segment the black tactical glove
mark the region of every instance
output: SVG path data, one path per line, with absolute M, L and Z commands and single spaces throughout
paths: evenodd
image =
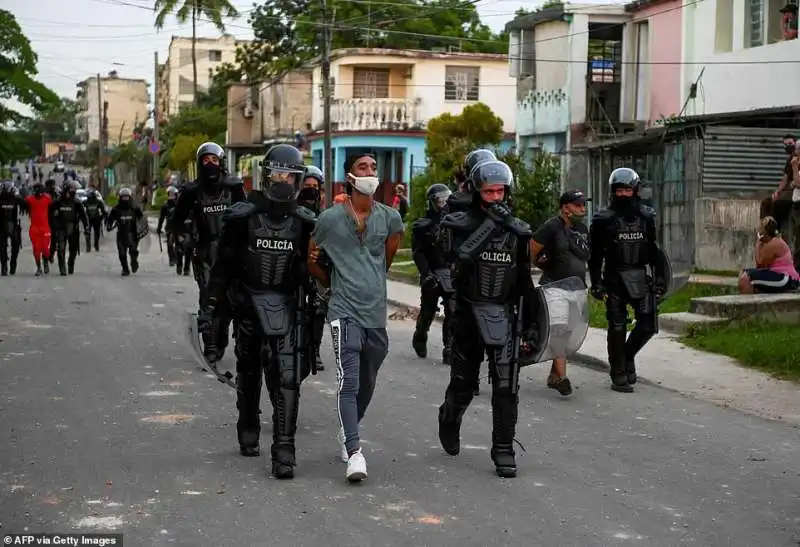
M 438 278 L 432 273 L 430 272 L 421 277 L 421 287 L 426 289 L 433 288 L 438 282 Z
M 507 223 L 513 216 L 509 208 L 504 204 L 499 202 L 495 202 L 488 206 L 486 209 L 489 216 L 491 218 L 496 222 L 502 225 Z
M 590 290 L 590 293 L 592 297 L 600 301 L 604 301 L 607 295 L 607 289 L 601 284 L 593 285 Z

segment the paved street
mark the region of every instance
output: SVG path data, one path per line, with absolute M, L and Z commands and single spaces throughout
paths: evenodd
M 197 305 L 193 278 L 172 275 L 154 240 L 137 275 L 122 279 L 109 236 L 100 254 L 81 254 L 74 276 L 35 278 L 27 236 L 17 277 L 0 278 L 0 370 L 4 374 L 0 390 L 0 522 L 3 532 L 111 529 L 125 533 L 126 546 L 290 545 L 295 546 L 483 546 L 487 545 L 564 546 L 624 545 L 783 546 L 800 544 L 800 445 L 797 429 L 691 399 L 650 385 L 640 385 L 632 396 L 610 392 L 605 374 L 575 367 L 570 370 L 577 393 L 566 401 L 544 386 L 545 368 L 527 369 L 523 374 L 518 438 L 528 451 L 519 453 L 520 474 L 516 480 L 496 479 L 488 453 L 491 425 L 486 384 L 465 418 L 462 456 L 445 456 L 436 439 L 436 413 L 448 376 L 438 359 L 442 347 L 431 344 L 431 360 L 420 360 L 410 352 L 411 321 L 390 321 L 391 351 L 362 429 L 370 479 L 361 485 L 346 485 L 336 443 L 335 376 L 326 339 L 326 370 L 304 384 L 296 480 L 287 482 L 268 479 L 265 459 L 244 459 L 236 452 L 234 392 L 203 373 L 191 359 L 183 337 L 182 312 Z M 263 448 L 268 448 L 270 409 L 265 400 Z M 224 368 L 234 367 L 230 350 Z

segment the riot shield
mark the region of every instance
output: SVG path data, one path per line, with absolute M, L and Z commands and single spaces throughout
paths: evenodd
M 152 243 L 151 238 L 149 223 L 145 215 L 137 220 L 137 232 L 138 248 L 140 253 L 147 253 L 150 251 Z
M 537 348 L 539 353 L 526 360 L 526 364 L 538 363 L 558 358 L 570 357 L 579 350 L 588 333 L 589 323 L 589 310 L 586 286 L 578 277 L 569 277 L 537 288 L 539 299 L 539 312 L 536 322 L 538 334 Z
M 208 369 L 216 376 L 218 381 L 227 385 L 239 391 L 239 389 L 233 380 L 233 376 L 231 372 L 227 371 L 223 373 L 219 371 L 216 363 L 210 363 L 205 357 L 202 350 L 202 339 L 198 324 L 198 314 L 189 310 L 186 314 L 186 332 L 193 357 L 198 364 L 204 369 Z

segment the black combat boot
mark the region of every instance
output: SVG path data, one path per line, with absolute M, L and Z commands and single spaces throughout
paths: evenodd
M 8 274 L 8 265 L 7 261 L 3 261 L 0 265 L 0 275 L 5 276 L 9 275 Z
M 493 427 L 491 457 L 495 465 L 497 475 L 502 478 L 514 478 L 517 474 L 517 470 L 513 445 L 517 419 L 518 395 L 500 395 L 493 393 L 492 398 Z
M 316 349 L 315 359 L 316 361 L 316 368 L 318 372 L 320 371 L 324 371 L 325 369 L 324 365 L 321 359 L 319 346 Z
M 74 274 L 75 262 L 75 257 L 71 257 L 68 261 L 68 272 L 69 276 Z
M 139 266 L 138 259 L 136 258 L 132 258 L 131 261 L 131 269 L 133 273 L 137 273 Z
M 12 275 L 12 276 L 16 274 L 17 264 L 17 260 L 16 258 L 12 258 L 10 262 L 9 274 Z
M 289 479 L 294 478 L 294 467 L 296 466 L 295 445 L 296 424 L 299 406 L 299 390 L 280 388 L 274 389 L 273 406 L 273 443 L 271 449 L 272 475 L 279 479 Z
M 458 455 L 460 451 L 460 430 L 462 419 L 467 407 L 457 407 L 446 400 L 439 408 L 438 423 L 439 421 L 439 439 L 442 446 L 446 453 L 453 456 Z
M 412 340 L 412 347 L 416 353 L 420 358 L 425 358 L 427 355 L 427 333 L 422 332 L 418 330 L 415 330 Z
M 36 269 L 35 276 L 37 276 L 37 277 L 42 275 L 42 271 L 41 260 L 39 259 L 35 259 Z
M 636 367 L 634 358 L 627 358 L 625 368 L 629 384 L 632 385 L 636 384 L 638 379 L 636 371 Z
M 236 404 L 239 415 L 237 422 L 237 435 L 241 455 L 247 457 L 256 457 L 260 455 L 259 443 L 261 426 L 260 414 L 261 384 L 261 373 L 258 369 L 255 374 L 237 373 L 236 380 L 238 390 Z
M 608 349 L 611 383 L 611 390 L 623 393 L 631 393 L 635 390 L 630 384 L 626 368 L 625 330 L 620 331 L 616 330 L 608 333 Z
M 44 274 L 49 274 L 50 272 L 50 267 L 49 269 L 50 262 L 46 257 L 43 261 L 42 259 L 42 264 L 44 272 Z
M 66 276 L 67 274 L 66 265 L 66 261 L 64 257 L 60 252 L 58 255 L 58 264 L 59 272 L 61 276 Z

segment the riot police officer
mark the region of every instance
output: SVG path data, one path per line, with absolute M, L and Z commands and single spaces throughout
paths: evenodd
M 637 380 L 635 362 L 635 356 L 656 332 L 657 302 L 666 292 L 669 281 L 665 275 L 667 263 L 657 244 L 654 210 L 642 204 L 638 197 L 640 178 L 634 170 L 620 167 L 611 173 L 609 181 L 611 195 L 609 207 L 595 213 L 590 230 L 590 257 L 588 261 L 592 297 L 605 301 L 608 321 L 607 341 L 612 389 L 620 392 L 631 393 Z M 637 324 L 626 339 L 628 304 L 634 309 Z
M 198 236 L 196 226 L 192 215 L 188 215 L 184 221 L 183 228 L 180 234 L 170 231 L 171 237 L 174 241 L 176 274 L 187 276 L 191 274 L 191 258 L 193 255 Z M 174 207 L 166 223 L 166 227 L 169 232 L 172 228 L 172 223 L 175 212 Z M 180 185 L 177 189 L 176 205 L 185 187 Z
M 61 195 L 52 205 L 52 217 L 53 221 L 52 232 L 57 254 L 59 271 L 62 276 L 70 275 L 74 273 L 75 262 L 80 250 L 80 233 L 78 229 L 79 221 L 83 226 L 85 235 L 89 233 L 89 221 L 83 204 L 75 197 L 79 184 L 75 181 L 70 181 L 64 185 Z
M 128 188 L 120 188 L 118 195 L 118 203 L 109 213 L 106 224 L 107 231 L 112 231 L 116 226 L 117 230 L 116 241 L 122 276 L 129 276 L 131 272 L 136 273 L 139 267 L 138 258 L 138 224 L 143 215 L 142 210 L 133 204 L 132 191 Z M 130 269 L 128 262 L 128 255 L 130 255 Z
M 94 249 L 99 252 L 99 242 L 101 233 L 103 226 L 103 221 L 107 216 L 107 212 L 103 203 L 99 198 L 99 191 L 90 188 L 87 192 L 87 199 L 85 205 L 90 228 L 89 232 L 86 236 L 86 251 L 90 253 L 92 248 L 91 241 L 91 234 L 93 231 L 94 239 Z
M 439 307 L 439 300 L 443 300 L 444 312 L 444 321 L 442 327 L 443 347 L 443 362 L 448 363 L 450 347 L 450 299 L 452 291 L 449 265 L 439 244 L 439 226 L 447 210 L 447 203 L 452 193 L 446 185 L 439 183 L 430 186 L 426 192 L 426 211 L 425 216 L 416 220 L 412 225 L 412 257 L 419 273 L 421 291 L 420 308 L 412 341 L 412 347 L 419 357 L 426 357 L 428 333 Z
M 314 357 L 316 361 L 316 367 L 319 372 L 325 369 L 320 356 L 320 349 L 326 322 L 327 306 L 329 291 L 319 281 L 312 277 L 308 298 L 310 306 L 313 310 L 311 328 L 311 335 L 314 346 Z M 303 177 L 302 188 L 297 198 L 298 204 L 310 210 L 317 216 L 321 211 L 325 187 L 324 176 L 321 170 L 314 166 L 307 166 Z
M 445 249 L 453 260 L 454 307 L 452 321 L 454 331 L 459 333 L 453 339 L 450 359 L 451 373 L 443 404 L 439 408 L 439 439 L 447 454 L 456 455 L 460 450 L 460 428 L 463 415 L 472 399 L 484 354 L 488 356 L 492 390 L 493 429 L 491 455 L 499 477 L 516 477 L 516 465 L 513 444 L 517 419 L 518 400 L 519 348 L 523 330 L 530 326 L 517 320 L 520 312 L 518 303 L 524 300 L 523 318 L 530 323 L 537 313 L 533 282 L 530 275 L 529 241 L 533 233 L 526 223 L 512 216 L 504 204 L 509 196 L 513 178 L 510 168 L 504 163 L 495 160 L 482 163 L 473 170 L 472 182 L 474 194 L 469 211 L 447 215 L 442 222 L 443 241 L 447 242 Z
M 21 234 L 21 226 L 19 220 L 19 213 L 27 210 L 27 203 L 18 195 L 18 191 L 12 182 L 8 181 L 0 183 L 0 266 L 2 270 L 2 276 L 15 275 L 18 257 L 22 241 Z M 9 240 L 11 253 L 9 257 Z
M 263 373 L 273 406 L 272 473 L 276 478 L 293 478 L 295 463 L 295 436 L 299 405 L 300 382 L 311 370 L 310 341 L 307 334 L 308 323 L 304 315 L 309 275 L 306 266 L 309 239 L 316 219 L 314 213 L 296 203 L 304 168 L 301 152 L 288 144 L 279 144 L 270 149 L 263 162 L 263 186 L 267 190 L 251 192 L 248 202 L 235 204 L 226 211 L 218 258 L 212 270 L 208 290 L 204 292 L 203 311 L 199 320 L 201 331 L 211 325 L 225 300 L 228 286 L 236 286 L 233 297 L 236 331 L 237 382 L 238 392 L 237 406 L 239 413 L 237 432 L 241 455 L 259 456 L 261 378 Z
M 470 176 L 475 167 L 483 162 L 498 160 L 493 152 L 486 149 L 476 149 L 471 152 L 465 157 L 461 171 L 455 175 L 459 186 L 449 199 L 448 206 L 448 210 L 452 213 L 461 211 L 465 211 L 469 209 L 474 195 L 472 182 Z
M 156 231 L 157 237 L 161 237 L 163 227 L 165 223 L 171 216 L 175 208 L 178 192 L 175 187 L 171 186 L 167 189 L 167 201 L 161 207 Z M 170 267 L 176 266 L 177 257 L 175 240 L 168 224 L 167 229 L 167 238 L 166 238 L 168 258 Z
M 212 266 L 217 259 L 219 240 L 221 234 L 223 213 L 234 203 L 246 200 L 241 179 L 228 178 L 224 166 L 224 150 L 218 145 L 212 142 L 201 144 L 196 153 L 196 162 L 198 177 L 195 183 L 185 188 L 178 199 L 169 227 L 177 235 L 178 241 L 182 242 L 188 235 L 186 222 L 190 217 L 193 222 L 193 228 L 197 230 L 191 259 L 195 278 L 199 292 L 199 302 L 203 301 Z M 225 313 L 226 306 L 220 305 L 213 325 L 203 333 L 206 358 L 212 362 L 220 361 L 228 344 L 230 319 Z

